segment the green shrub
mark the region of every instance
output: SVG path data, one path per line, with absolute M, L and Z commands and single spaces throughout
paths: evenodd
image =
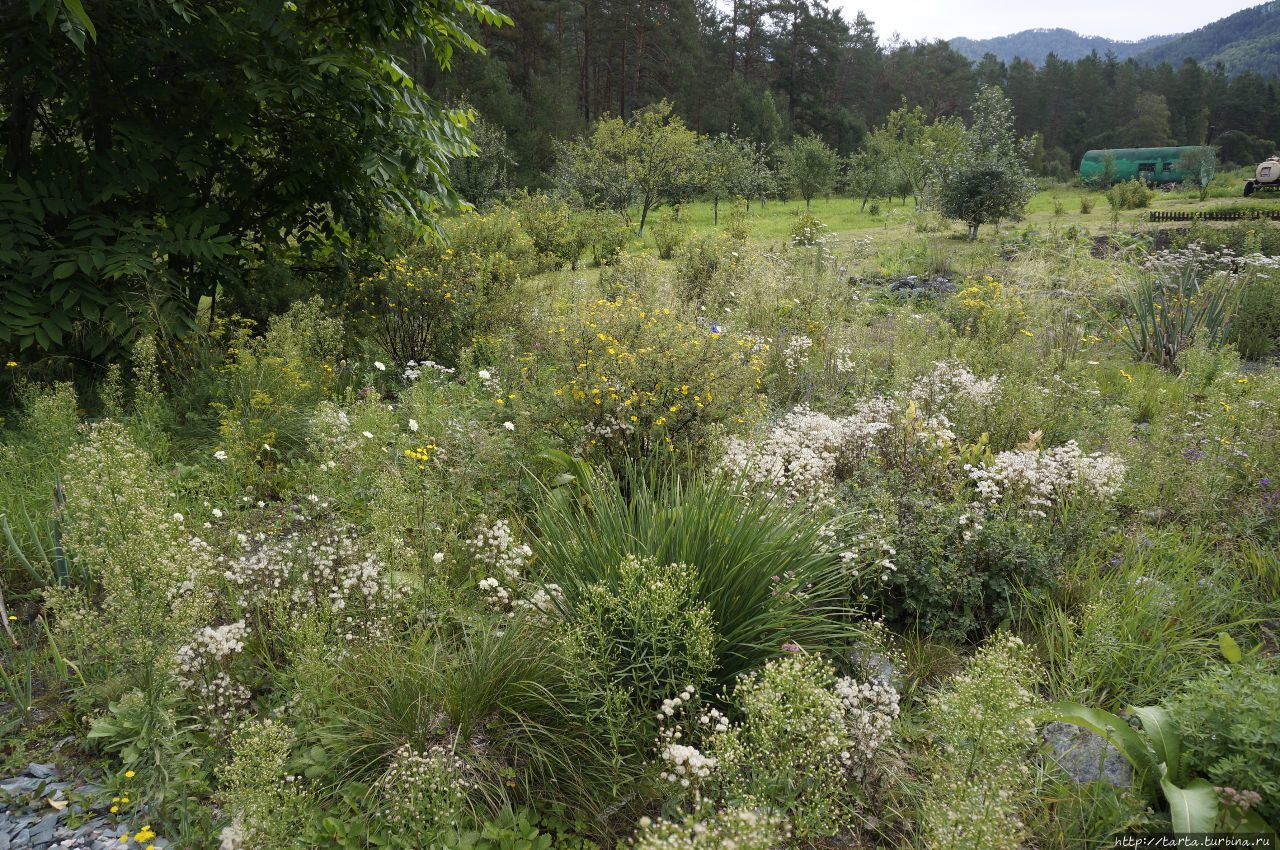
M 352 311 L 381 350 L 399 367 L 412 361 L 430 360 L 454 367 L 464 349 L 471 345 L 474 338 L 511 320 L 515 302 L 514 288 L 520 273 L 520 263 L 502 253 L 481 253 L 471 248 L 454 249 L 438 242 L 419 245 L 414 251 L 390 261 L 359 283 Z M 495 217 L 510 215 L 496 212 Z
M 612 262 L 601 269 L 598 284 L 606 299 L 615 300 L 627 298 L 638 299 L 647 297 L 652 291 L 652 285 L 656 276 L 655 262 L 650 256 L 621 253 Z
M 701 689 L 715 664 L 716 628 L 709 609 L 696 598 L 694 571 L 685 566 L 627 557 L 608 580 L 585 586 L 569 611 L 567 651 L 571 672 L 584 693 L 606 704 L 613 703 L 615 693 L 628 710 L 633 721 L 650 718 L 663 700 L 691 685 Z
M 707 751 L 717 762 L 712 780 L 720 797 L 742 803 L 753 802 L 786 814 L 798 839 L 812 839 L 833 834 L 847 820 L 848 768 L 850 756 L 862 747 L 845 720 L 845 707 L 836 691 L 837 675 L 830 663 L 813 655 L 796 655 L 768 661 L 762 669 L 744 675 L 733 690 L 731 706 L 742 719 L 715 736 Z
M 898 532 L 888 537 L 895 569 L 886 571 L 882 581 L 876 570 L 867 570 L 865 590 L 881 613 L 892 622 L 910 630 L 914 628 L 937 639 L 962 640 L 987 633 L 1010 616 L 1025 595 L 1040 596 L 1054 588 L 1061 554 L 1051 550 L 1045 532 L 1012 511 L 993 511 L 977 522 L 971 504 L 909 497 L 896 503 L 897 517 L 886 526 Z
M 815 652 L 846 645 L 853 627 L 838 614 L 845 594 L 839 559 L 827 550 L 803 512 L 785 508 L 761 494 L 745 495 L 728 480 L 628 468 L 621 480 L 604 472 L 588 472 L 579 462 L 573 481 L 546 494 L 534 513 L 531 544 L 546 581 L 560 587 L 567 610 L 572 610 L 598 585 L 617 586 L 620 566 L 631 556 L 667 564 L 685 564 L 691 572 L 694 598 L 710 610 L 717 634 L 712 680 L 723 690 L 739 675 L 782 653 L 784 643 L 792 642 Z
M 1280 708 L 1280 671 L 1248 664 L 1235 664 L 1195 679 L 1168 703 L 1182 737 L 1183 755 L 1191 774 L 1205 776 L 1216 786 L 1256 792 L 1263 798 L 1256 811 L 1270 824 L 1280 823 Z
M 227 463 L 226 472 L 244 482 L 257 483 L 258 478 L 276 471 L 287 459 L 302 451 L 306 445 L 312 408 L 335 387 L 343 334 L 343 322 L 331 315 L 318 297 L 294 305 L 287 313 L 272 318 L 263 337 L 252 337 L 246 327 L 235 332 L 228 347 L 228 362 L 219 369 L 215 398 L 209 405 L 219 416 L 219 457 Z
M 585 245 L 585 229 L 567 202 L 562 199 L 542 193 L 522 193 L 506 203 L 519 216 L 521 227 L 530 240 L 543 268 L 557 268 L 567 263 L 575 269 Z
M 671 260 L 676 250 L 689 238 L 691 230 L 687 223 L 680 220 L 673 214 L 654 223 L 651 227 L 651 231 L 659 258 L 663 260 Z
M 684 302 L 694 305 L 704 305 L 712 298 L 712 290 L 717 271 L 726 260 L 735 245 L 731 240 L 712 234 L 702 234 L 689 239 L 676 255 L 675 284 L 677 293 Z
M 1032 712 L 1039 702 L 1035 689 L 1040 677 L 1032 654 L 1020 640 L 1007 634 L 995 635 L 930 701 L 926 724 L 934 744 L 931 778 L 920 812 L 923 846 L 929 850 L 1015 850 L 1023 845 L 1025 829 L 1022 809 L 1029 804 L 1033 780 L 1032 767 L 1037 743 Z
M 618 467 L 627 459 L 682 452 L 705 458 L 715 447 L 724 431 L 756 421 L 763 413 L 764 399 L 760 391 L 763 360 L 737 335 L 705 329 L 666 308 L 649 307 L 632 297 L 594 302 L 552 326 L 545 353 L 555 385 L 548 395 L 523 401 L 568 444 Z
M 1280 274 L 1255 275 L 1245 280 L 1241 287 L 1240 302 L 1226 339 L 1232 343 L 1244 359 L 1260 359 L 1274 353 L 1280 345 Z
M 447 227 L 448 247 L 455 254 L 471 254 L 485 258 L 502 257 L 511 262 L 516 275 L 526 275 L 535 273 L 543 268 L 544 260 L 530 236 L 523 230 L 523 220 L 519 213 L 504 207 L 496 207 L 486 213 L 466 212 L 450 220 Z
M 631 226 L 622 214 L 611 210 L 594 210 L 584 216 L 581 226 L 584 230 L 586 242 L 590 248 L 593 265 L 599 267 L 612 263 L 623 250 L 630 240 L 633 234 Z
M 794 246 L 807 247 L 816 245 L 823 241 L 828 231 L 828 227 L 816 217 L 807 211 L 799 215 L 791 228 L 791 241 Z
M 1092 213 L 1096 200 L 1088 196 L 1082 195 L 1079 199 L 1079 207 L 1081 215 L 1087 215 Z
M 1117 183 L 1109 188 L 1106 193 L 1109 204 L 1113 210 L 1124 210 L 1137 209 L 1149 207 L 1154 193 L 1148 184 L 1142 180 L 1135 178 L 1128 181 Z

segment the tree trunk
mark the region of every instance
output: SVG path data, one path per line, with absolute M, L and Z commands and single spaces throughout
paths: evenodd
M 713 225 L 718 225 L 718 195 L 713 195 Z
M 652 202 L 649 196 L 646 196 L 642 204 L 642 211 L 639 226 L 638 235 L 643 236 L 647 215 L 650 209 Z
M 976 241 L 978 233 L 978 229 L 979 225 L 971 223 L 969 225 L 968 241 Z

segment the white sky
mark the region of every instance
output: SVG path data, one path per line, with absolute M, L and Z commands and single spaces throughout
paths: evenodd
M 1136 40 L 1147 36 L 1187 32 L 1238 11 L 1258 4 L 1261 0 L 1164 0 L 1156 4 L 1147 0 L 1076 0 L 1068 4 L 1058 0 L 1025 0 L 998 2 L 991 0 L 832 0 L 832 5 L 842 8 L 850 21 L 860 9 L 875 23 L 877 34 L 883 43 L 897 30 L 905 41 L 958 37 L 986 38 L 1014 33 L 1025 29 L 1061 27 L 1074 30 L 1083 35 L 1099 35 L 1118 40 Z

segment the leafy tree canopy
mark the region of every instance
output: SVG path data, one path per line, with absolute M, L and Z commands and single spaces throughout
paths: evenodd
M 190 322 L 200 298 L 221 292 L 234 298 L 250 269 L 272 251 L 326 252 L 382 233 L 388 207 L 422 227 L 454 199 L 448 182 L 449 158 L 469 152 L 466 114 L 439 106 L 400 67 L 399 56 L 416 53 L 447 69 L 456 51 L 481 49 L 463 27 L 473 23 L 506 24 L 507 18 L 477 0 L 118 0 L 85 5 L 79 0 L 24 0 L 0 5 L 0 188 L 0 282 L 0 344 L 12 349 L 70 347 L 96 357 L 147 324 L 174 332 Z

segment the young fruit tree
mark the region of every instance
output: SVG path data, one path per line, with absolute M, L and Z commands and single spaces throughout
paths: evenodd
M 839 169 L 839 156 L 817 136 L 803 136 L 795 139 L 792 144 L 782 150 L 782 171 L 794 192 L 804 199 L 808 210 L 813 197 L 830 192 L 835 185 Z
M 1036 184 L 1030 169 L 1031 140 L 1016 137 L 1011 105 L 1001 89 L 989 86 L 982 89 L 974 103 L 972 123 L 965 132 L 964 142 L 951 155 L 939 157 L 933 164 L 936 177 L 933 187 L 937 208 L 946 216 L 965 222 L 969 228 L 969 240 L 975 240 L 980 225 L 1008 218 L 1019 218 L 1035 191 Z

